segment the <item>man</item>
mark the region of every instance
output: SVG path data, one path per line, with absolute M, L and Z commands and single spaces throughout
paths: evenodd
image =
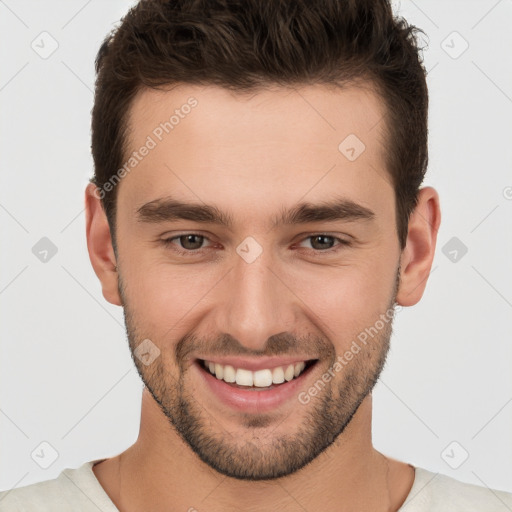
M 439 194 L 431 187 L 420 188 L 427 165 L 427 87 L 412 26 L 394 17 L 387 1 L 322 0 L 166 1 L 148 0 L 131 9 L 118 29 L 106 39 L 98 55 L 92 141 L 95 175 L 85 194 L 89 256 L 107 301 L 123 307 L 131 352 L 144 387 L 140 433 L 136 443 L 114 458 L 89 461 L 77 469 L 66 469 L 57 479 L 7 491 L 0 498 L 1 510 L 220 511 L 493 511 L 512 510 L 512 494 L 462 483 L 381 454 L 371 444 L 372 390 L 386 362 L 395 308 L 414 305 L 421 299 L 432 264 L 440 220 Z

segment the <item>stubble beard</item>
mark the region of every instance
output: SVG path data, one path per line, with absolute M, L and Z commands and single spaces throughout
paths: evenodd
M 337 373 L 308 403 L 303 405 L 298 401 L 289 416 L 284 418 L 273 413 L 255 415 L 243 414 L 235 432 L 225 430 L 190 391 L 191 382 L 186 380 L 187 371 L 182 362 L 170 359 L 176 352 L 162 353 L 147 367 L 134 354 L 137 345 L 148 336 L 142 336 L 128 302 L 119 276 L 126 328 L 132 359 L 145 386 L 175 431 L 202 461 L 221 474 L 241 480 L 271 480 L 289 475 L 304 467 L 326 450 L 346 429 L 363 401 L 372 391 L 385 365 L 392 333 L 392 319 Z M 332 343 L 319 337 L 316 342 L 325 356 L 316 365 L 323 364 L 325 371 L 333 368 L 337 357 Z M 293 427 L 294 432 L 278 435 L 275 430 L 283 428 L 298 409 L 302 420 Z M 385 313 L 394 312 L 401 270 L 397 270 L 394 293 Z M 179 371 L 177 379 L 171 372 L 169 364 Z M 191 338 L 186 334 L 177 345 L 183 344 Z M 152 340 L 159 347 L 172 345 Z M 244 435 L 240 435 L 240 426 L 244 429 Z M 209 346 L 202 341 L 200 346 Z M 297 343 L 296 347 L 305 346 Z

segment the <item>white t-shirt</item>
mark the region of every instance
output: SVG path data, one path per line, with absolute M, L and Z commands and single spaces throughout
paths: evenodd
M 97 459 L 86 463 L 75 469 L 64 469 L 57 478 L 0 492 L 0 512 L 68 512 L 72 511 L 91 512 L 119 512 L 97 479 L 91 468 L 95 463 L 106 459 Z M 415 480 L 406 500 L 398 512 L 512 512 L 512 493 L 487 488 L 461 482 L 448 476 L 432 472 L 415 466 Z

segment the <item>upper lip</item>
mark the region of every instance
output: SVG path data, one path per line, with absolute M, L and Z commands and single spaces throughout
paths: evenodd
M 291 356 L 285 357 L 260 357 L 255 359 L 240 357 L 220 357 L 214 356 L 212 357 L 201 357 L 197 359 L 205 360 L 209 362 L 216 363 L 223 365 L 230 365 L 237 369 L 240 368 L 255 371 L 266 369 L 272 369 L 281 366 L 286 366 L 297 363 L 310 361 L 314 359 L 310 357 Z

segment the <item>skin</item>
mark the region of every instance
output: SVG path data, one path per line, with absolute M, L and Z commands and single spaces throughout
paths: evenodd
M 395 219 L 394 190 L 384 165 L 384 127 L 382 103 L 370 88 L 334 89 L 316 85 L 294 89 L 275 87 L 249 94 L 233 93 L 216 86 L 181 85 L 165 91 L 142 90 L 130 110 L 130 152 L 141 147 L 155 128 L 192 96 L 199 102 L 118 185 L 117 254 L 114 250 L 108 223 L 93 184 L 86 188 L 87 241 L 90 258 L 107 302 L 123 306 L 131 352 L 146 338 L 160 349 L 160 355 L 147 367 L 135 356 L 133 360 L 144 383 L 140 432 L 137 441 L 123 453 L 93 466 L 94 473 L 119 510 L 278 511 L 398 510 L 412 487 L 415 468 L 377 452 L 371 442 L 372 390 L 386 358 L 392 329 L 390 321 L 308 404 L 294 398 L 269 413 L 242 414 L 221 403 L 200 380 L 193 360 L 205 355 L 305 355 L 319 360 L 300 389 L 307 391 L 349 349 L 353 340 L 397 304 L 404 307 L 416 304 L 422 297 L 432 264 L 440 220 L 439 194 L 430 186 L 420 189 L 418 204 L 410 218 L 406 248 L 400 250 Z M 186 220 L 139 223 L 136 210 L 150 201 L 170 195 L 181 201 L 213 205 L 232 216 L 232 228 Z M 341 195 L 375 212 L 372 220 L 315 221 L 300 225 L 271 226 L 271 218 L 303 201 L 316 205 Z M 161 240 L 189 233 L 206 236 L 197 256 L 179 255 L 173 248 L 187 250 L 177 238 L 168 246 Z M 367 147 L 355 161 L 349 161 L 337 148 L 348 134 L 355 134 Z M 235 250 L 250 235 L 262 248 L 261 256 L 248 264 Z M 324 247 L 314 237 L 323 233 L 333 237 Z M 337 238 L 353 242 L 348 246 L 338 246 Z M 339 249 L 328 254 L 321 249 Z

